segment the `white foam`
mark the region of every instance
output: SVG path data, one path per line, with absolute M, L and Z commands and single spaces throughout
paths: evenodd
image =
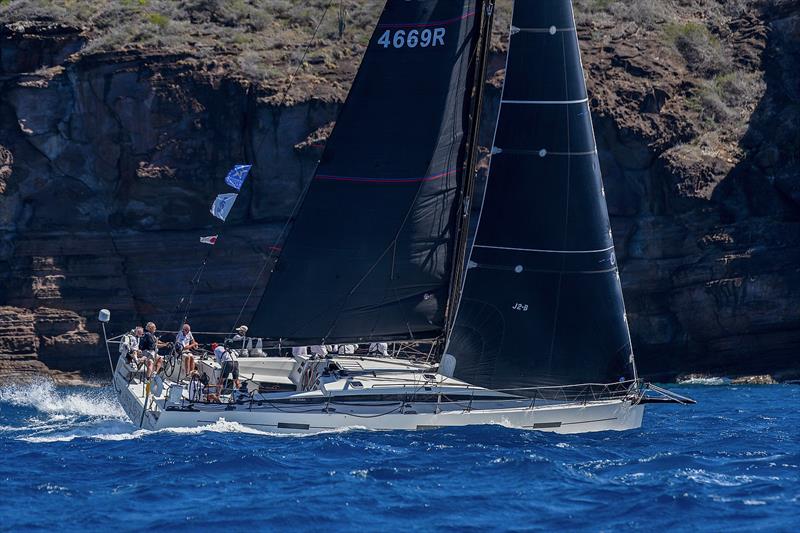
M 280 435 L 276 433 L 267 432 L 256 429 L 237 423 L 221 419 L 211 424 L 197 427 L 186 427 L 166 428 L 158 431 L 160 432 L 193 435 L 209 432 L 222 433 L 240 433 L 262 435 Z
M 105 391 L 101 390 L 58 390 L 52 380 L 41 379 L 25 385 L 12 385 L 0 388 L 0 402 L 22 407 L 31 407 L 42 413 L 51 415 L 51 420 L 56 417 L 67 417 L 84 416 L 125 419 L 125 414 L 118 402 Z
M 311 434 L 278 433 L 260 430 L 235 422 L 222 419 L 212 424 L 196 427 L 186 427 L 166 428 L 155 431 L 140 429 L 131 429 L 135 427 L 127 422 L 116 422 L 110 425 L 110 421 L 103 424 L 92 423 L 74 424 L 57 428 L 66 431 L 35 431 L 24 436 L 17 437 L 17 440 L 34 443 L 45 443 L 70 442 L 76 439 L 87 439 L 103 441 L 122 441 L 142 438 L 151 435 L 161 433 L 183 435 L 197 435 L 209 432 L 214 433 L 235 433 L 274 437 L 306 437 L 316 435 L 347 432 L 366 429 L 362 427 L 351 427 L 326 430 Z
M 732 382 L 729 378 L 721 377 L 694 377 L 686 379 L 680 379 L 676 382 L 681 385 L 704 385 L 711 386 L 728 385 Z
M 227 421 L 223 418 L 211 424 L 197 427 L 186 427 L 166 428 L 158 431 L 155 433 L 161 432 L 193 435 L 207 432 L 228 433 L 238 433 L 276 437 L 305 437 L 317 435 L 345 433 L 346 432 L 367 430 L 367 428 L 360 426 L 351 426 L 339 428 L 322 430 L 314 433 L 288 433 L 259 430 L 237 422 Z
M 712 485 L 722 487 L 736 487 L 750 483 L 757 479 L 755 476 L 743 475 L 728 475 L 720 473 L 707 471 L 703 469 L 685 469 L 678 472 L 678 476 L 683 476 L 696 483 L 706 485 Z

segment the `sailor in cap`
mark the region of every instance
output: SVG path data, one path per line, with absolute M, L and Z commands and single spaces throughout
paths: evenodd
M 233 343 L 231 345 L 242 349 L 246 348 L 247 335 L 248 327 L 245 325 L 241 325 L 235 329 L 236 333 L 232 338 Z

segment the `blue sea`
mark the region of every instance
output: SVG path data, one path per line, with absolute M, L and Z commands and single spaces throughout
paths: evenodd
M 696 406 L 648 406 L 643 430 L 565 436 L 487 426 L 419 432 L 373 432 L 355 429 L 312 436 L 279 436 L 223 422 L 203 430 L 140 431 L 128 422 L 108 389 L 60 388 L 44 380 L 28 387 L 0 387 L 0 530 L 148 530 L 241 531 L 245 530 L 350 531 L 513 531 L 558 530 L 617 531 L 623 529 L 702 531 L 791 531 L 800 528 L 800 386 L 671 386 L 673 390 L 699 400 Z

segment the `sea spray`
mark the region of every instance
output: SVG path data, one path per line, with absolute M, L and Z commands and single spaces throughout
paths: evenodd
M 110 389 L 88 389 L 83 387 L 77 388 L 59 389 L 52 380 L 41 378 L 26 384 L 16 384 L 0 387 L 0 410 L 3 404 L 8 404 L 20 407 L 30 407 L 41 413 L 56 416 L 74 417 L 79 416 L 125 419 L 125 414 Z

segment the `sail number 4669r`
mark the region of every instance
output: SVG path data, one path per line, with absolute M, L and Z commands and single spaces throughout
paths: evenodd
M 438 28 L 428 28 L 421 30 L 414 29 L 407 31 L 402 29 L 393 31 L 387 29 L 376 42 L 386 48 L 390 46 L 396 48 L 408 47 L 409 48 L 443 46 L 446 28 L 440 27 Z

